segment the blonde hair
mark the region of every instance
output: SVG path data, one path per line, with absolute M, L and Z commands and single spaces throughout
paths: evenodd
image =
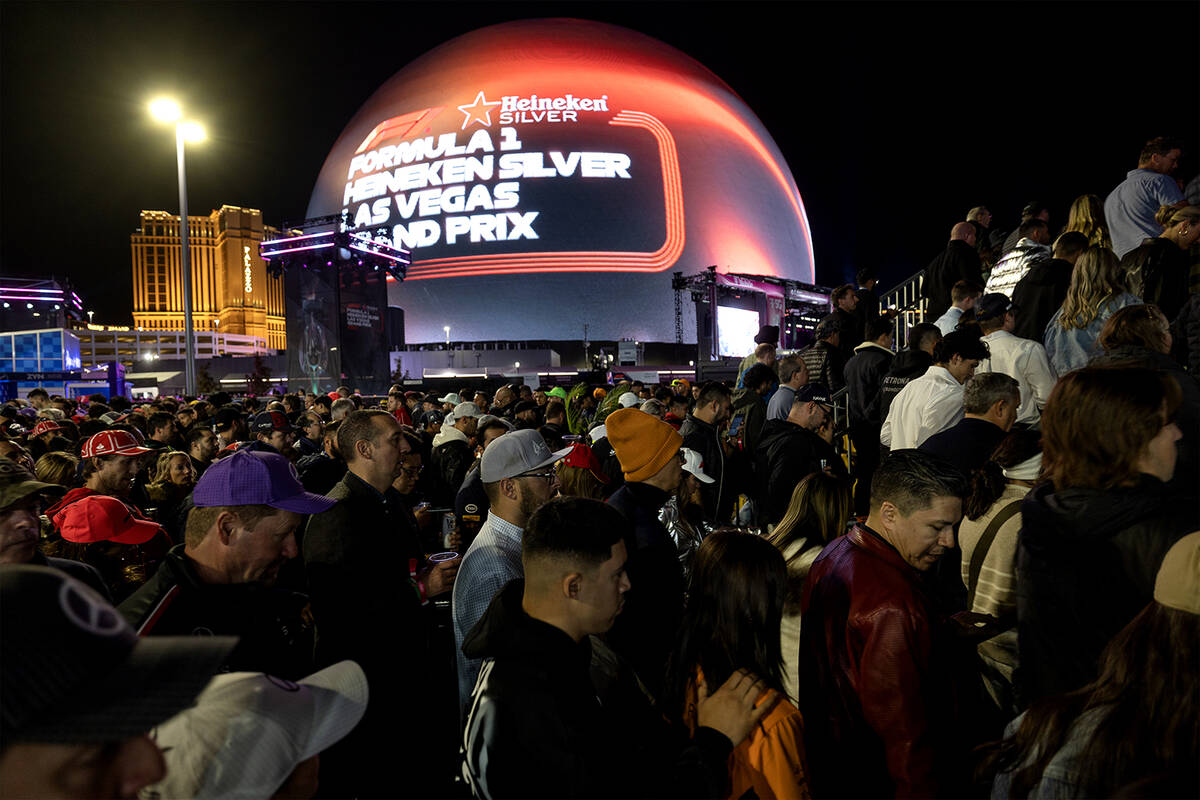
M 1161 206 L 1155 216 L 1155 220 L 1166 230 L 1184 222 L 1190 222 L 1194 224 L 1200 224 L 1200 206 L 1193 205 L 1180 208 L 1176 208 L 1172 206 Z
M 1060 316 L 1057 324 L 1064 330 L 1085 329 L 1098 318 L 1102 307 L 1120 295 L 1129 291 L 1118 259 L 1111 249 L 1093 246 L 1084 251 L 1075 264 L 1067 294 L 1060 310 Z
M 1096 195 L 1087 194 L 1077 197 L 1070 207 L 1068 214 L 1068 222 L 1064 231 L 1077 231 L 1087 236 L 1089 245 L 1098 247 L 1111 248 L 1112 244 L 1101 201 Z
M 80 459 L 71 453 L 56 451 L 50 451 L 41 456 L 35 464 L 35 473 L 38 480 L 63 486 L 69 489 L 78 486 L 80 482 L 77 478 L 78 466 Z
M 851 498 L 849 488 L 842 480 L 823 472 L 814 472 L 799 481 L 793 490 L 786 512 L 769 537 L 769 541 L 783 552 L 795 539 L 806 538 L 811 545 L 822 545 L 831 541 L 844 530 L 850 515 Z
M 176 450 L 166 450 L 160 453 L 156 461 L 153 476 L 149 484 L 152 486 L 160 486 L 171 482 L 170 477 L 170 464 L 173 457 L 182 456 L 191 467 L 190 458 L 187 453 Z

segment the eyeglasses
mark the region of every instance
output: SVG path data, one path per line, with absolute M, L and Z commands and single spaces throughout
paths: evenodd
M 423 466 L 410 467 L 406 466 L 401 468 L 401 472 L 406 475 L 413 477 L 419 476 L 423 470 Z
M 525 473 L 514 476 L 514 478 L 539 478 L 548 481 L 552 481 L 556 480 L 558 476 L 556 471 L 550 469 L 549 471 L 533 473 Z

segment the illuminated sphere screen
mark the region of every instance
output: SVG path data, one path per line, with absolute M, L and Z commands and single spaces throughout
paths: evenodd
M 346 228 L 412 252 L 406 281 L 389 284 L 389 303 L 404 309 L 407 342 L 439 342 L 450 325 L 453 340 L 582 339 L 586 323 L 591 339 L 675 340 L 672 271 L 694 274 L 713 264 L 722 272 L 760 274 L 813 282 L 812 243 L 803 203 L 781 153 L 757 117 L 725 83 L 696 61 L 663 43 L 621 27 L 570 19 L 543 19 L 500 24 L 460 36 L 417 58 L 376 91 L 346 126 L 322 167 L 308 210 L 308 217 L 340 216 Z M 689 295 L 684 302 L 684 339 L 695 341 L 694 313 Z

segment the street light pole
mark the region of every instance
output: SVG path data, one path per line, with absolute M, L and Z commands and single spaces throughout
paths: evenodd
M 204 137 L 204 129 L 197 122 L 182 121 L 182 110 L 178 103 L 168 98 L 159 98 L 150 103 L 150 114 L 161 122 L 174 124 L 177 152 L 178 184 L 180 199 L 180 215 L 181 271 L 184 309 L 185 361 L 185 395 L 196 395 L 195 357 L 190 262 L 189 234 L 185 159 L 185 142 L 190 141 L 201 141 Z
M 176 134 L 180 212 L 181 263 L 184 312 L 185 378 L 185 396 L 196 396 L 195 353 L 193 343 L 193 325 L 188 216 L 185 159 L 185 138 L 182 124 L 176 123 Z

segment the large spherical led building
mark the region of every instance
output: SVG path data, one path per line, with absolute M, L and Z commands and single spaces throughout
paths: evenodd
M 389 285 L 389 304 L 404 308 L 408 342 L 438 342 L 449 324 L 456 340 L 513 339 L 581 339 L 585 323 L 592 339 L 631 337 L 652 341 L 675 340 L 671 272 L 695 273 L 714 263 L 721 271 L 775 276 L 812 282 L 814 273 L 811 239 L 802 201 L 787 164 L 759 119 L 725 83 L 695 60 L 657 40 L 617 26 L 571 19 L 540 19 L 501 24 L 462 35 L 417 58 L 378 89 L 344 129 L 324 163 L 310 201 L 308 217 L 340 215 L 347 227 L 411 250 L 413 262 L 406 281 Z M 693 340 L 695 328 L 687 321 L 684 335 Z

